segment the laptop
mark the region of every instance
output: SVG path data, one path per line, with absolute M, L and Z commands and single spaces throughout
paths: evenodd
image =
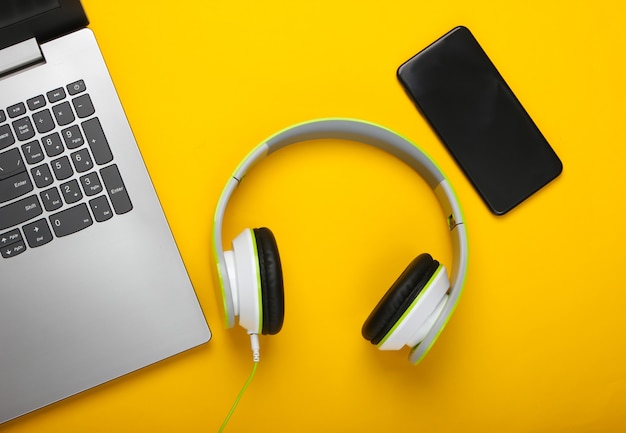
M 211 334 L 110 77 L 79 0 L 0 0 L 0 424 L 9 420 L 207 342 Z

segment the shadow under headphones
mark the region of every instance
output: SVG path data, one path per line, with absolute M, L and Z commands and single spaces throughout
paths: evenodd
M 222 235 L 223 221 L 227 205 L 233 193 L 249 169 L 265 157 L 286 146 L 304 141 L 323 139 L 343 139 L 368 144 L 394 155 L 414 169 L 432 188 L 443 210 L 453 241 L 453 260 L 449 282 L 445 267 L 428 254 L 421 254 L 412 261 L 375 307 L 363 325 L 362 335 L 381 350 L 398 350 L 408 345 L 411 349 L 409 359 L 412 364 L 417 364 L 433 345 L 457 305 L 463 287 L 468 265 L 468 241 L 459 203 L 446 177 L 431 159 L 413 143 L 389 129 L 365 121 L 346 119 L 321 119 L 295 125 L 273 135 L 250 152 L 237 168 L 223 190 L 215 212 L 213 239 L 215 261 L 227 327 L 234 327 L 236 317 L 250 335 L 278 333 L 282 327 L 284 316 L 284 293 L 281 261 L 274 236 L 268 228 L 246 229 L 232 241 L 232 250 L 224 251 Z

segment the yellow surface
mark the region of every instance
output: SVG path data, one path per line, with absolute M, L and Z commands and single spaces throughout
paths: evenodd
M 382 124 L 410 137 L 428 151 L 449 176 L 462 201 L 471 243 L 470 269 L 460 306 L 432 351 L 417 368 L 407 362 L 408 351 L 381 353 L 360 337 L 361 325 L 379 298 L 412 258 L 425 250 L 449 265 L 450 245 L 436 201 L 421 180 L 404 165 L 383 153 L 356 143 L 326 142 L 290 147 L 259 165 L 238 192 L 227 214 L 226 238 L 231 239 L 245 227 L 269 225 L 278 239 L 285 274 L 287 313 L 282 333 L 261 339 L 262 361 L 227 430 L 231 432 L 621 432 L 626 430 L 625 285 L 622 275 L 626 230 L 621 220 L 624 213 L 626 62 L 625 6 L 619 1 L 366 1 L 207 1 L 153 2 L 84 0 L 85 6 L 214 335 L 209 344 L 0 427 L 0 433 L 49 432 L 216 432 L 252 367 L 248 338 L 241 329 L 225 330 L 211 281 L 210 235 L 214 206 L 228 175 L 250 149 L 268 135 L 295 122 L 330 116 L 356 117 Z M 394 73 L 401 62 L 459 23 L 469 26 L 564 162 L 562 176 L 505 217 L 492 216 L 399 86 Z

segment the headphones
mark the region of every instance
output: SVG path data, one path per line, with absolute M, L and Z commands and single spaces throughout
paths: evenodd
M 250 168 L 272 153 L 289 145 L 309 140 L 328 139 L 343 139 L 372 145 L 394 155 L 414 169 L 432 188 L 443 210 L 453 241 L 453 261 L 449 281 L 445 266 L 426 253 L 420 255 L 412 261 L 379 302 L 366 320 L 362 328 L 362 336 L 381 350 L 398 350 L 408 345 L 411 349 L 408 361 L 417 365 L 433 345 L 456 307 L 463 288 L 468 266 L 468 241 L 460 205 L 448 180 L 431 158 L 409 140 L 384 127 L 364 121 L 348 119 L 321 119 L 295 125 L 278 132 L 253 149 L 239 165 L 221 193 L 214 216 L 213 242 L 215 262 L 227 328 L 233 327 L 237 317 L 240 325 L 252 336 L 259 334 L 277 334 L 282 327 L 284 316 L 284 292 L 281 262 L 275 238 L 269 228 L 246 229 L 232 241 L 232 250 L 224 251 L 222 235 L 223 221 L 227 205 L 236 188 Z

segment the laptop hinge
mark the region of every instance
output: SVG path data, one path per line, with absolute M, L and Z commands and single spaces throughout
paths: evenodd
M 44 61 L 45 60 L 35 37 L 0 50 L 0 77 L 22 68 Z

